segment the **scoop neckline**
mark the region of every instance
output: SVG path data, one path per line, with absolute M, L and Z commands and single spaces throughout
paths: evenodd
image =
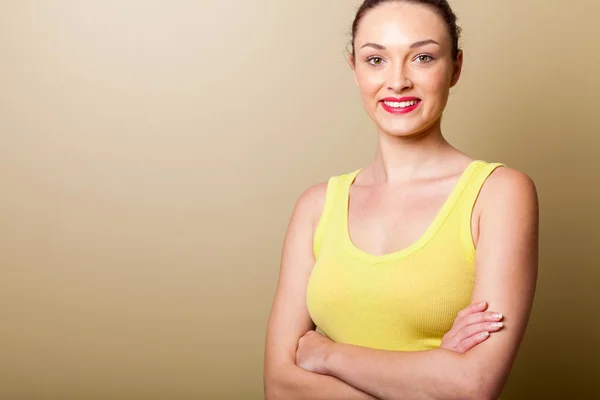
M 343 193 L 345 197 L 344 206 L 342 213 L 342 223 L 344 244 L 347 251 L 358 258 L 373 264 L 396 260 L 407 256 L 423 248 L 427 243 L 431 241 L 449 215 L 463 191 L 476 165 L 483 162 L 482 160 L 472 160 L 461 174 L 457 182 L 452 189 L 446 200 L 425 231 L 416 241 L 404 248 L 388 253 L 377 255 L 368 252 L 357 247 L 352 240 L 350 236 L 349 225 L 349 213 L 350 189 L 357 176 L 364 168 L 360 168 L 349 174 L 345 184 Z

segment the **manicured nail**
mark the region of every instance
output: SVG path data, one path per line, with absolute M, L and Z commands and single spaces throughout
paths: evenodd
M 480 335 L 480 337 L 484 338 L 485 337 L 489 336 L 490 334 L 489 332 L 485 331 L 486 332 L 482 332 Z
M 500 313 L 494 313 L 493 316 L 493 318 L 498 319 L 502 319 L 503 315 Z
M 502 322 L 493 322 L 495 323 L 491 323 L 491 326 L 495 328 L 500 328 L 504 325 L 503 324 Z
M 487 302 L 483 301 L 479 303 L 478 306 L 481 307 L 485 306 L 487 304 L 485 303 Z

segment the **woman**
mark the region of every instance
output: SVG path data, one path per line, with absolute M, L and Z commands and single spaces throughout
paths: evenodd
M 265 391 L 267 399 L 498 399 L 526 329 L 537 277 L 538 207 L 536 189 L 529 176 L 505 166 L 472 159 L 449 144 L 442 136 L 440 121 L 451 89 L 459 80 L 463 59 L 455 16 L 445 0 L 368 0 L 359 8 L 352 30 L 352 52 L 350 61 L 364 106 L 378 130 L 378 150 L 370 165 L 309 188 L 298 199 L 286 234 L 278 286 L 268 326 L 265 360 Z M 502 310 L 503 318 L 486 310 Z M 313 331 L 317 325 L 324 334 Z

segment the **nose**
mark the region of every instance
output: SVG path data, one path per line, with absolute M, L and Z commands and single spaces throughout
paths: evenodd
M 388 70 L 387 83 L 388 89 L 389 89 L 395 92 L 400 92 L 405 89 L 412 87 L 412 82 L 409 77 L 406 70 L 403 66 L 394 66 Z

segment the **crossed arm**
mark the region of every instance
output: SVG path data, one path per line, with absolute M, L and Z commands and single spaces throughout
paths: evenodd
M 309 330 L 314 329 L 305 305 L 305 290 L 312 265 L 311 238 L 312 223 L 304 223 L 309 212 L 319 206 L 322 187 L 315 186 L 301 196 L 294 211 L 284 246 L 280 278 L 268 329 L 265 365 L 265 391 L 267 399 L 421 399 L 497 399 L 508 376 L 526 328 L 533 300 L 537 275 L 538 221 L 538 205 L 535 187 L 526 175 L 508 168 L 500 168 L 489 177 L 480 195 L 483 206 L 480 222 L 475 263 L 476 273 L 473 301 L 486 300 L 493 310 L 502 310 L 505 316 L 505 327 L 492 337 L 465 353 L 459 353 L 440 348 L 426 351 L 408 352 L 385 351 L 334 343 Z

